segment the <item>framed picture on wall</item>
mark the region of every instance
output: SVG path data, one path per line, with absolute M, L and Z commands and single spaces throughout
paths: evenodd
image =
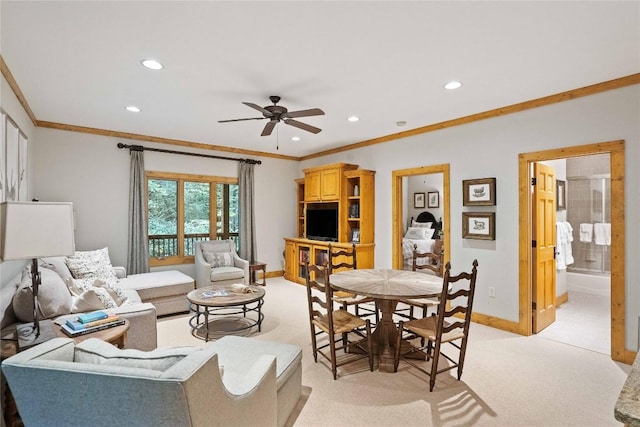
M 428 192 L 427 195 L 427 207 L 430 208 L 439 208 L 439 192 Z
M 496 205 L 496 178 L 484 178 L 482 179 L 463 180 L 463 206 L 487 206 Z
M 556 191 L 557 211 L 564 210 L 566 209 L 566 181 L 562 180 L 556 180 Z
M 495 240 L 495 213 L 477 212 L 463 212 L 462 215 L 463 230 L 462 237 L 468 239 Z
M 425 208 L 425 193 L 414 193 L 414 208 Z

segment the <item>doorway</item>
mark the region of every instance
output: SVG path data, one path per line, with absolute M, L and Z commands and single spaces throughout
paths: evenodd
M 402 243 L 402 238 L 404 234 L 403 226 L 405 215 L 404 208 L 405 200 L 403 178 L 419 175 L 442 174 L 443 192 L 441 201 L 443 226 L 442 231 L 442 237 L 444 244 L 444 264 L 450 259 L 450 238 L 449 234 L 450 226 L 450 169 L 449 164 L 437 165 L 398 170 L 392 172 L 392 266 L 396 269 L 402 269 L 403 262 Z
M 556 289 L 551 296 L 555 310 L 555 319 L 537 334 L 543 338 L 608 355 L 611 350 L 610 321 L 611 292 L 610 271 L 610 244 L 606 230 L 611 221 L 610 214 L 610 159 L 608 154 L 601 154 L 566 158 L 540 163 L 553 168 L 556 179 L 557 201 L 553 208 L 556 215 L 555 223 L 550 231 L 556 231 L 556 240 L 554 246 L 553 275 L 556 280 Z
M 519 330 L 524 335 L 532 335 L 532 283 L 531 279 L 532 259 L 532 250 L 531 246 L 532 236 L 530 184 L 531 180 L 531 164 L 541 161 L 608 153 L 610 157 L 611 183 L 611 310 L 610 332 L 611 336 L 611 359 L 625 363 L 632 363 L 635 356 L 634 352 L 625 349 L 626 328 L 625 323 L 625 250 L 624 185 L 624 141 L 609 142 L 520 154 L 519 159 L 519 251 L 520 255 L 519 276 Z

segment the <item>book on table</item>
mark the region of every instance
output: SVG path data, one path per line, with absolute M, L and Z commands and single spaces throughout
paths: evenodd
M 101 319 L 85 323 L 81 322 L 79 318 L 66 320 L 66 325 L 74 330 L 80 330 L 90 328 L 101 325 L 105 324 L 109 324 L 116 321 L 120 320 L 120 317 L 116 314 L 111 314 L 106 317 Z
M 117 316 L 112 316 L 113 318 L 106 322 L 104 322 L 90 326 L 84 325 L 79 322 L 72 320 L 67 320 L 61 327 L 63 332 L 67 335 L 71 337 L 87 334 L 103 330 L 122 325 L 125 323 L 125 319 L 120 318 Z
M 84 324 L 99 320 L 104 319 L 108 317 L 108 315 L 105 311 L 100 310 L 87 313 L 82 313 L 77 316 L 77 319 L 79 322 Z

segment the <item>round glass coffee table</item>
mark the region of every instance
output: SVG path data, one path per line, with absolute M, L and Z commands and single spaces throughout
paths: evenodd
M 247 286 L 251 292 L 243 293 L 233 292 L 231 287 L 210 286 L 193 290 L 187 294 L 190 310 L 193 314 L 189 321 L 193 336 L 208 341 L 212 335 L 218 335 L 233 334 L 249 330 L 255 327 L 261 332 L 261 325 L 264 315 L 261 310 L 264 300 L 265 290 L 255 286 Z

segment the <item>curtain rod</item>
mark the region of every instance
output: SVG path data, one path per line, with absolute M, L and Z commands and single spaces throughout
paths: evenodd
M 130 149 L 132 151 L 146 151 L 144 150 L 173 154 L 187 155 L 192 156 L 210 158 L 243 162 L 250 164 L 261 164 L 260 160 L 249 159 L 235 158 L 220 156 L 204 154 L 170 150 L 154 148 L 145 147 L 140 145 L 129 145 L 122 143 L 118 143 L 117 147 L 121 149 L 126 148 Z

